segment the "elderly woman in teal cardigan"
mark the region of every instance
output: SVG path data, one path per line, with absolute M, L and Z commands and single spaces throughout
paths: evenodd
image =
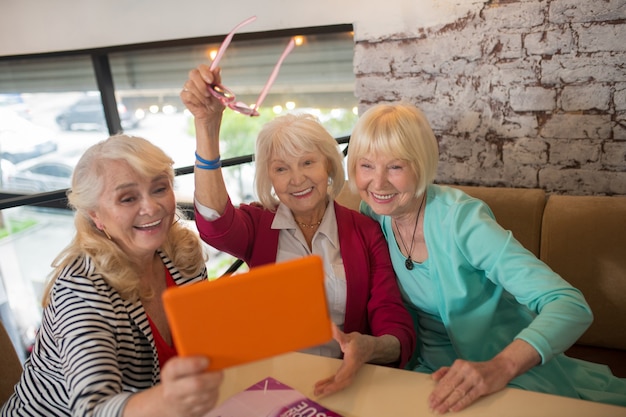
M 351 186 L 359 191 L 362 200 L 361 211 L 378 221 L 386 238 L 403 297 L 413 316 L 416 327 L 418 345 L 409 368 L 432 374 L 437 384 L 429 398 L 431 410 L 440 413 L 461 410 L 480 398 L 508 386 L 595 401 L 626 405 L 626 380 L 613 376 L 607 367 L 567 357 L 562 353 L 576 341 L 592 322 L 592 313 L 582 294 L 521 245 L 510 232 L 499 226 L 487 204 L 456 189 L 433 184 L 438 162 L 438 145 L 428 122 L 422 112 L 412 104 L 379 104 L 364 113 L 355 126 L 349 146 L 348 174 Z

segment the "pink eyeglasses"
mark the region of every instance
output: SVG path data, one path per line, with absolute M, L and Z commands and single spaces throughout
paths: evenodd
M 209 90 L 213 96 L 217 98 L 226 106 L 239 113 L 249 116 L 259 116 L 258 109 L 265 98 L 270 88 L 274 82 L 278 74 L 281 64 L 289 53 L 293 50 L 295 43 L 293 39 L 291 39 L 275 66 L 268 80 L 257 99 L 256 103 L 250 106 L 240 101 L 236 101 L 236 96 L 230 89 L 220 84 L 214 84 L 209 86 Z M 236 25 L 226 37 L 222 43 L 209 69 L 214 71 L 237 30 L 243 26 L 256 20 L 256 16 L 253 16 Z

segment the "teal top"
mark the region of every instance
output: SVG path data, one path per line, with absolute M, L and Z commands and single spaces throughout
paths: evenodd
M 361 211 L 379 222 L 386 238 L 403 297 L 416 325 L 418 344 L 409 367 L 422 372 L 432 372 L 443 366 L 450 366 L 456 358 L 474 361 L 485 361 L 494 357 L 516 338 L 526 341 L 540 353 L 542 363 L 511 381 L 509 385 L 530 390 L 622 405 L 626 405 L 626 379 L 615 378 L 607 367 L 566 357 L 562 353 L 578 339 L 591 323 L 592 313 L 581 292 L 569 284 L 517 241 L 510 231 L 505 230 L 496 222 L 492 212 L 485 203 L 451 187 L 430 185 L 427 190 L 427 198 L 424 216 L 424 234 L 429 258 L 422 264 L 415 263 L 412 270 L 406 270 L 405 261 L 392 230 L 391 217 L 376 215 L 367 204 L 361 202 Z

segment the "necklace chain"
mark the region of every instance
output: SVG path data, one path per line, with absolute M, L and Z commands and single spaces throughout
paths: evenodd
M 405 265 L 406 269 L 411 270 L 414 268 L 413 261 L 411 255 L 413 250 L 415 239 L 415 235 L 419 221 L 420 213 L 426 197 L 425 192 L 419 207 L 417 215 L 411 242 L 410 250 L 408 250 L 406 245 L 403 239 L 399 228 L 396 221 L 396 229 L 401 242 L 407 255 L 407 259 L 405 261 Z
M 296 221 L 300 226 L 312 229 L 320 225 L 322 221 L 323 220 L 321 220 L 317 222 L 312 224 L 302 223 L 298 221 Z

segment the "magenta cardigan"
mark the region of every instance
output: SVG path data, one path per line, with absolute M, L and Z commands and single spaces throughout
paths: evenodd
M 346 333 L 355 331 L 376 336 L 388 334 L 397 337 L 401 345 L 401 357 L 399 362 L 393 365 L 403 367 L 408 362 L 415 347 L 415 334 L 412 319 L 403 303 L 391 262 L 386 241 L 378 224 L 370 218 L 340 205 L 334 202 L 337 221 L 340 250 L 345 269 L 347 289 L 346 311 L 344 329 Z M 276 258 L 280 230 L 270 228 L 276 214 L 257 206 L 243 204 L 236 209 L 229 200 L 223 215 L 214 221 L 206 221 L 196 209 L 195 218 L 201 238 L 212 247 L 241 259 L 251 267 L 275 262 Z

